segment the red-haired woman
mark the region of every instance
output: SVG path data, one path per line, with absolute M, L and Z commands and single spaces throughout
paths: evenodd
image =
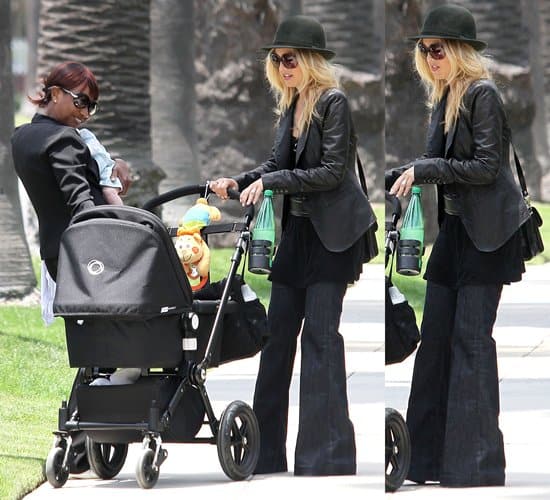
M 15 169 L 25 188 L 37 214 L 39 223 L 40 254 L 51 277 L 55 280 L 57 276 L 57 263 L 61 236 L 73 216 L 80 211 L 105 202 L 99 182 L 98 166 L 77 130 L 97 109 L 99 90 L 96 78 L 85 65 L 75 62 L 65 62 L 55 66 L 43 81 L 43 87 L 39 98 L 28 98 L 39 107 L 30 123 L 17 128 L 12 137 L 12 150 Z M 82 432 L 72 434 L 72 449 L 70 469 L 73 473 L 83 472 L 89 468 L 85 453 Z M 130 185 L 128 164 L 118 159 L 112 173 L 121 180 L 125 192 Z M 71 412 L 76 406 L 71 392 L 69 407 Z M 75 385 L 80 378 L 77 374 Z
M 15 169 L 27 192 L 38 217 L 39 227 L 40 252 L 51 277 L 55 280 L 57 273 L 57 261 L 61 235 L 72 217 L 81 210 L 105 203 L 99 183 L 98 167 L 85 143 L 76 129 L 89 119 L 96 112 L 99 89 L 95 75 L 84 65 L 77 62 L 64 62 L 55 66 L 43 81 L 43 87 L 39 97 L 28 99 L 39 107 L 31 122 L 16 129 L 12 137 L 12 150 Z M 113 175 L 119 177 L 123 184 L 124 192 L 129 186 L 129 175 L 127 163 L 118 159 Z

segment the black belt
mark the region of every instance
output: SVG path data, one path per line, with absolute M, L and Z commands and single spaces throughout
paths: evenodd
M 445 213 L 449 215 L 453 215 L 457 216 L 461 214 L 461 210 L 460 205 L 459 198 L 455 197 L 450 197 L 444 194 L 444 209 Z
M 307 197 L 303 195 L 292 195 L 289 197 L 290 205 L 290 214 L 297 217 L 310 217 L 310 212 L 306 207 L 304 202 L 307 200 Z

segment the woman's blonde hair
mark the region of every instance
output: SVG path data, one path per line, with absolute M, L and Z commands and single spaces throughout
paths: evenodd
M 458 118 L 460 110 L 463 109 L 463 97 L 467 89 L 472 82 L 481 79 L 490 79 L 491 75 L 488 68 L 489 59 L 478 52 L 469 44 L 455 40 L 446 39 L 442 41 L 445 53 L 450 65 L 450 72 L 447 80 L 441 80 L 435 79 L 430 69 L 426 56 L 422 54 L 417 45 L 415 49 L 414 58 L 416 69 L 428 93 L 428 105 L 431 109 L 442 99 L 448 86 L 449 92 L 447 99 L 445 117 L 445 131 L 447 132 Z
M 299 92 L 304 102 L 304 108 L 302 114 L 294 125 L 295 135 L 301 135 L 309 126 L 314 116 L 316 117 L 315 106 L 319 98 L 324 91 L 331 88 L 338 88 L 339 84 L 335 67 L 318 52 L 310 50 L 292 49 L 295 54 L 303 76 L 302 82 L 299 88 L 290 88 L 286 86 L 279 72 L 279 68 L 273 64 L 269 52 L 265 60 L 265 73 L 272 91 L 275 95 L 277 103 L 276 111 L 279 121 L 282 116 L 290 107 L 295 97 Z

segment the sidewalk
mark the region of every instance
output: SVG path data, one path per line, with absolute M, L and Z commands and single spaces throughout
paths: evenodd
M 106 481 L 98 480 L 91 472 L 80 476 L 71 476 L 63 488 L 55 490 L 47 482 L 24 498 L 28 500 L 63 499 L 95 499 L 99 497 L 111 499 L 173 499 L 190 498 L 235 500 L 252 499 L 327 497 L 339 497 L 351 500 L 379 499 L 383 497 L 384 382 L 383 345 L 384 339 L 382 290 L 383 286 L 383 267 L 367 265 L 360 281 L 348 290 L 344 304 L 344 310 L 340 330 L 345 340 L 350 415 L 355 427 L 358 471 L 357 476 L 309 477 L 294 477 L 291 473 L 255 476 L 249 481 L 233 482 L 224 475 L 218 460 L 216 447 L 204 444 L 166 444 L 168 458 L 161 467 L 158 482 L 152 490 L 142 490 L 136 483 L 134 470 L 141 444 L 131 444 L 126 464 L 116 479 Z M 230 401 L 240 399 L 251 404 L 259 360 L 258 356 L 253 358 L 227 364 L 210 372 L 207 379 L 208 392 L 218 417 Z M 296 363 L 291 388 L 287 451 L 289 470 L 292 471 L 298 416 L 299 363 Z
M 494 333 L 498 351 L 501 401 L 500 427 L 504 436 L 507 465 L 506 472 L 506 488 L 441 489 L 438 485 L 420 486 L 407 482 L 396 494 L 411 499 L 441 498 L 444 494 L 446 499 L 519 499 L 550 499 L 550 468 L 548 457 L 550 446 L 550 263 L 542 266 L 529 266 L 522 282 L 504 288 Z M 386 367 L 386 404 L 404 412 L 406 407 L 414 357 L 400 364 Z

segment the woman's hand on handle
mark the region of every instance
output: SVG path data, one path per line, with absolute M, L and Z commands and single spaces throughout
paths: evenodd
M 398 178 L 392 186 L 390 190 L 390 194 L 394 195 L 399 197 L 408 195 L 411 189 L 414 182 L 414 165 L 403 172 Z
M 261 178 L 251 183 L 246 189 L 241 192 L 240 199 L 242 205 L 245 206 L 257 203 L 264 190 L 263 185 Z
M 230 199 L 228 194 L 226 190 L 231 189 L 238 190 L 239 187 L 237 182 L 231 178 L 220 178 L 209 182 L 208 187 L 220 198 L 224 200 Z

